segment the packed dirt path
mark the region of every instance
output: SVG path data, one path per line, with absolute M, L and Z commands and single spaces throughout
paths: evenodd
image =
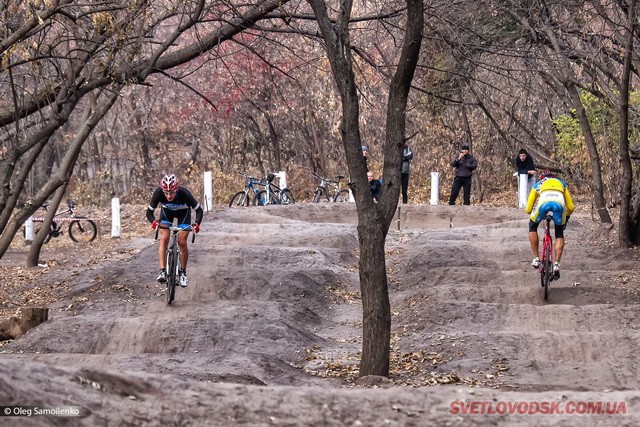
M 50 306 L 50 320 L 0 348 L 0 405 L 42 407 L 72 406 L 79 409 L 81 417 L 39 416 L 1 418 L 8 425 L 577 425 L 636 425 L 640 423 L 640 356 L 638 251 L 611 250 L 606 235 L 584 214 L 575 213 L 569 226 L 561 279 L 552 283 L 549 301 L 544 302 L 538 273 L 531 268 L 526 215 L 520 210 L 477 206 L 402 206 L 399 223 L 393 223 L 386 246 L 392 309 L 392 362 L 390 379 L 357 377 L 361 330 L 355 205 L 349 204 L 300 204 L 262 208 L 218 209 L 207 215 L 195 244 L 190 245 L 189 288 L 177 290 L 176 301 L 167 307 L 162 287 L 156 283 L 157 247 L 150 236 L 123 243 L 123 256 L 86 267 L 67 277 L 69 289 L 64 299 Z M 588 402 L 602 402 L 618 414 L 581 415 Z M 555 408 L 553 414 L 541 414 L 538 406 Z M 508 414 L 521 410 L 533 415 Z M 62 274 L 51 268 L 47 275 Z

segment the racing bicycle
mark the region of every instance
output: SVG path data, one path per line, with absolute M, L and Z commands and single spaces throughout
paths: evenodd
M 346 177 L 340 175 L 336 176 L 337 181 L 328 179 L 320 176 L 314 173 L 311 174 L 320 182 L 316 188 L 313 199 L 313 203 L 319 203 L 323 195 L 324 195 L 327 201 L 332 202 L 349 202 L 349 190 L 340 188 L 340 181 Z M 332 188 L 333 194 L 329 193 Z
M 56 212 L 47 235 L 44 241 L 45 245 L 53 238 L 58 237 L 64 234 L 63 225 L 69 223 L 67 231 L 71 240 L 77 243 L 91 242 L 95 240 L 98 230 L 96 223 L 87 217 L 75 215 L 76 204 L 76 200 L 67 201 L 67 209 Z M 43 222 L 45 217 L 34 217 L 33 222 Z M 46 203 L 42 205 L 42 209 L 46 212 L 49 205 Z M 40 231 L 37 229 L 36 234 Z
M 553 270 L 553 243 L 550 231 L 550 223 L 553 217 L 551 215 L 547 215 L 545 219 L 545 230 L 542 245 L 542 256 L 539 269 L 541 280 L 541 285 L 544 290 L 544 300 L 547 301 L 548 295 L 548 288 L 550 284 L 555 278 Z
M 260 180 L 245 173 L 239 172 L 247 181 L 243 190 L 235 193 L 231 198 L 229 202 L 229 207 L 244 206 L 249 206 L 253 198 L 254 200 L 260 189 L 259 185 Z
M 296 203 L 291 192 L 288 188 L 281 189 L 276 185 L 273 182 L 275 178 L 275 174 L 271 173 L 257 184 L 266 188 L 258 192 L 254 199 L 254 205 L 265 206 L 263 205 L 278 204 L 288 205 Z
M 171 225 L 160 224 L 156 229 L 156 234 L 155 239 L 158 240 L 159 229 L 162 228 L 169 229 L 171 234 L 169 244 L 167 248 L 166 259 L 166 271 L 167 275 L 166 286 L 166 292 L 167 304 L 171 304 L 174 300 L 175 296 L 175 290 L 179 279 L 180 251 L 177 239 L 178 234 L 183 231 L 187 232 L 191 232 L 192 230 L 191 226 L 182 227 Z M 192 244 L 195 240 L 195 233 L 192 233 Z

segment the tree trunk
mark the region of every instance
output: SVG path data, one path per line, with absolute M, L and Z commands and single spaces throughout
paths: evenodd
M 363 212 L 359 217 L 358 233 L 360 250 L 359 273 L 363 310 L 363 330 L 362 353 L 360 365 L 360 376 L 373 375 L 388 376 L 390 363 L 390 344 L 391 316 L 384 248 L 386 236 L 386 230 L 380 213 L 375 210 L 371 212 Z
M 385 238 L 397 207 L 399 195 L 403 145 L 405 136 L 407 98 L 417 62 L 422 38 L 423 16 L 423 0 L 407 0 L 407 28 L 398 67 L 391 81 L 387 111 L 387 132 L 384 148 L 384 189 L 379 204 L 374 204 L 366 174 L 366 165 L 361 152 L 361 136 L 359 126 L 359 103 L 349 39 L 349 26 L 352 4 L 352 0 L 343 0 L 336 23 L 329 19 L 326 4 L 320 0 L 308 0 L 313 10 L 326 46 L 327 54 L 341 99 L 342 113 L 341 130 L 358 216 L 358 232 L 360 251 L 360 283 L 363 305 L 363 340 L 360 376 L 373 375 L 389 376 L 391 321 L 384 248 Z
M 611 224 L 612 220 L 606 207 L 606 203 L 604 195 L 604 187 L 602 179 L 601 164 L 595 141 L 587 115 L 583 105 L 580 99 L 578 91 L 574 83 L 567 83 L 565 86 L 568 92 L 571 103 L 575 109 L 580 123 L 583 136 L 584 136 L 590 159 L 593 181 L 593 193 L 594 201 L 601 223 Z
M 620 144 L 619 155 L 622 168 L 622 178 L 620 184 L 620 198 L 621 202 L 620 211 L 619 241 L 620 247 L 631 247 L 634 243 L 632 237 L 636 228 L 631 219 L 631 210 L 632 184 L 633 179 L 631 162 L 629 152 L 629 104 L 630 76 L 632 63 L 634 39 L 635 17 L 635 10 L 636 0 L 629 1 L 627 26 L 627 43 L 625 47 L 625 53 L 622 77 L 620 83 L 620 109 L 619 113 L 620 121 Z

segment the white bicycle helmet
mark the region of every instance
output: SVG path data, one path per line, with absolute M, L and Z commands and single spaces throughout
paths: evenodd
M 178 186 L 178 180 L 174 174 L 166 174 L 162 179 L 160 183 L 160 186 L 164 192 L 169 192 L 177 190 Z

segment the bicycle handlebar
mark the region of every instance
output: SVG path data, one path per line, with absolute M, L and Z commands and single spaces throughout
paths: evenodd
M 237 172 L 246 179 L 250 181 L 255 184 L 256 183 L 260 181 L 258 178 L 251 176 L 243 172 Z
M 321 181 L 328 182 L 326 183 L 338 184 L 338 181 L 328 179 L 320 176 L 312 172 L 310 173 L 317 179 Z M 339 177 L 341 179 L 345 177 Z
M 183 231 L 192 232 L 192 227 L 190 226 L 185 228 L 173 226 L 174 225 L 168 226 L 159 224 L 156 230 L 155 236 L 155 240 L 158 240 L 158 237 L 160 228 L 167 229 L 173 232 L 178 232 Z M 192 243 L 196 242 L 195 241 L 196 233 L 192 233 Z

